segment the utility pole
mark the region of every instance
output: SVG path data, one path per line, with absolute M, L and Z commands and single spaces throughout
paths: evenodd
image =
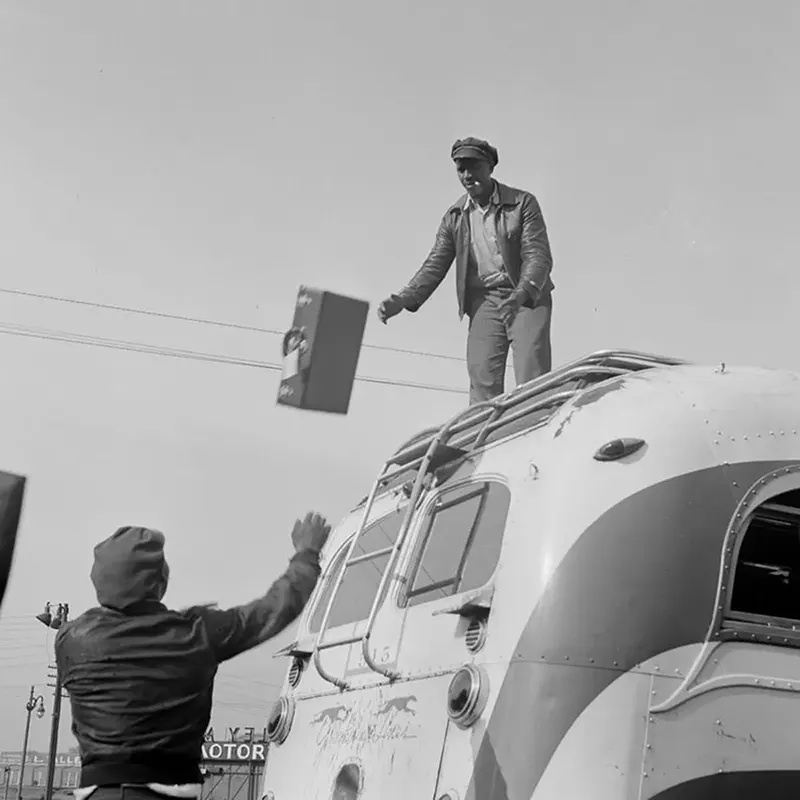
M 24 775 L 30 728 L 31 714 L 36 708 L 37 717 L 41 719 L 44 715 L 44 699 L 42 695 L 35 695 L 35 687 L 31 685 L 30 695 L 25 707 L 27 712 L 21 759 L 19 779 L 17 789 L 17 800 L 21 800 L 24 779 Z M 10 780 L 10 772 L 6 780 Z
M 52 800 L 55 768 L 56 764 L 59 732 L 62 691 L 61 677 L 56 664 L 55 669 L 55 683 L 49 685 L 54 687 L 54 699 L 49 750 L 47 777 L 45 795 L 45 800 Z M 44 613 L 36 616 L 38 620 L 49 627 L 57 630 L 68 620 L 69 610 L 68 604 L 58 604 L 55 616 L 51 612 L 51 604 L 47 603 Z

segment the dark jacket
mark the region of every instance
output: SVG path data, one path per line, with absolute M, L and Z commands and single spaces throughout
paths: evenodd
M 61 627 L 56 639 L 56 663 L 71 703 L 73 732 L 79 743 L 82 763 L 81 786 L 145 783 L 183 784 L 200 781 L 201 745 L 209 723 L 214 679 L 219 664 L 268 640 L 289 625 L 301 613 L 321 573 L 316 552 L 299 552 L 291 559 L 287 570 L 261 599 L 225 611 L 214 607 L 197 607 L 182 611 L 169 610 L 161 602 L 169 573 L 163 553 L 163 535 L 144 528 L 124 528 L 96 547 L 92 575 L 100 605 Z
M 554 288 L 550 275 L 552 268 L 552 259 L 546 227 L 539 203 L 532 193 L 510 187 L 497 182 L 500 201 L 496 214 L 496 225 L 499 247 L 510 278 L 515 287 L 524 288 L 533 297 L 548 293 Z M 413 312 L 418 310 L 443 280 L 455 259 L 456 263 L 456 281 L 459 317 L 463 318 L 466 306 L 467 271 L 470 251 L 470 232 L 468 215 L 465 211 L 466 194 L 447 210 L 440 224 L 434 245 L 424 263 L 408 284 L 398 295 L 406 309 Z

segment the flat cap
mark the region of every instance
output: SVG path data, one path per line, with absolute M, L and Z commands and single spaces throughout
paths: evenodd
M 474 158 L 486 160 L 494 167 L 499 163 L 498 152 L 489 142 L 473 137 L 465 137 L 467 138 L 457 140 L 453 145 L 451 149 L 451 158 L 454 160 L 462 158 Z

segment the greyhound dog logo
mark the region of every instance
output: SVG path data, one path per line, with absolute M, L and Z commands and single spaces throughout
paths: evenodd
M 337 706 L 325 709 L 318 713 L 311 721 L 312 724 L 323 723 L 326 719 L 330 724 L 334 724 L 337 721 L 342 721 L 347 718 L 349 711 L 344 705 Z
M 417 697 L 412 695 L 403 697 L 393 698 L 384 703 L 377 712 L 377 716 L 387 714 L 393 709 L 400 713 L 409 713 L 415 716 L 416 712 L 412 705 L 417 703 Z

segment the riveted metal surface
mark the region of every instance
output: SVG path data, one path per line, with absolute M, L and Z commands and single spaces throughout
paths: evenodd
M 593 800 L 617 800 L 638 797 L 642 767 L 642 742 L 645 735 L 646 717 L 651 680 L 649 675 L 627 673 L 610 685 L 590 703 L 568 731 L 551 758 L 533 795 L 533 800 L 565 800 L 589 798 Z M 509 793 L 508 797 L 521 797 L 525 795 Z
M 800 692 L 800 654 L 777 647 L 754 647 L 750 644 L 709 642 L 704 645 L 690 673 L 668 698 L 652 702 L 651 715 L 663 714 L 707 693 L 738 687 L 760 687 L 793 694 Z
M 681 701 L 648 716 L 648 723 L 642 797 L 652 797 L 674 785 L 717 772 L 792 769 L 797 765 L 800 730 L 800 693 L 791 692 L 770 674 L 777 669 L 774 659 L 782 657 L 786 662 L 780 671 L 800 668 L 800 656 L 792 650 L 782 654 L 762 652 L 763 673 L 747 675 L 716 675 L 714 687 L 685 697 Z

